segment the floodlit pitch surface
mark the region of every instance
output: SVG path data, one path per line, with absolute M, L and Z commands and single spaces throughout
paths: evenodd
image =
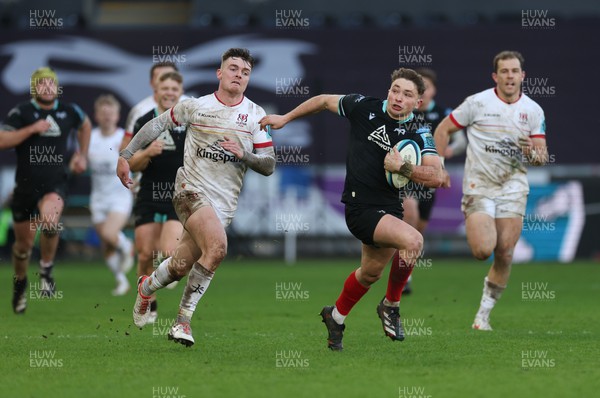
M 470 326 L 479 303 L 483 279 L 489 263 L 436 259 L 422 262 L 414 274 L 414 293 L 402 299 L 401 310 L 408 336 L 404 342 L 393 342 L 384 336 L 375 308 L 385 291 L 388 272 L 356 306 L 348 319 L 343 353 L 331 352 L 326 348 L 326 331 L 317 313 L 337 298 L 344 280 L 357 264 L 357 260 L 305 261 L 291 267 L 277 261 L 227 260 L 220 268 L 192 323 L 196 344 L 190 349 L 167 340 L 166 333 L 176 314 L 182 286 L 159 292 L 159 321 L 141 330 L 133 326 L 131 316 L 134 294 L 116 298 L 109 295 L 114 283 L 107 268 L 98 263 L 59 263 L 56 268 L 57 294 L 53 300 L 38 298 L 34 266 L 29 274 L 28 310 L 24 316 L 13 315 L 10 304 L 12 271 L 3 259 L 0 275 L 4 287 L 0 292 L 0 353 L 0 397 L 235 397 L 429 397 L 595 397 L 600 389 L 600 306 L 600 263 L 588 262 L 515 265 L 509 287 L 492 314 L 493 332 L 472 331 Z

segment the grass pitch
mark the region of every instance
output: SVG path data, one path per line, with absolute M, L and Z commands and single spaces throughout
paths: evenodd
M 5 260 L 0 268 L 0 277 L 5 287 L 0 293 L 0 376 L 0 397 L 188 397 L 383 397 L 387 398 L 498 397 L 592 397 L 600 391 L 600 323 L 599 319 L 600 263 L 580 262 L 566 265 L 550 263 L 515 265 L 509 286 L 492 314 L 493 333 L 479 332 L 469 329 L 479 302 L 487 262 L 435 260 L 414 271 L 414 293 L 402 299 L 401 312 L 408 334 L 405 342 L 393 342 L 384 336 L 375 308 L 385 292 L 387 273 L 356 306 L 346 321 L 345 351 L 337 354 L 326 349 L 326 331 L 318 315 L 322 307 L 334 303 L 345 279 L 358 263 L 351 260 L 304 261 L 292 267 L 276 261 L 228 260 L 219 269 L 192 322 L 196 344 L 190 349 L 167 340 L 166 333 L 174 318 L 183 286 L 159 292 L 159 322 L 141 330 L 132 325 L 131 312 L 135 294 L 117 298 L 109 296 L 114 283 L 108 269 L 99 263 L 59 263 L 55 270 L 58 292 L 56 300 L 40 299 L 30 292 L 26 315 L 16 317 L 10 307 L 12 270 Z M 30 283 L 36 284 L 36 265 L 29 272 Z

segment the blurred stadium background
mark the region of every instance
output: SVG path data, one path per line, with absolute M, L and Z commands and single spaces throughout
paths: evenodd
M 527 73 L 524 90 L 545 109 L 551 165 L 529 171 L 532 187 L 522 240 L 517 250 L 516 261 L 540 260 L 569 262 L 575 258 L 600 259 L 597 237 L 600 232 L 600 161 L 597 154 L 597 66 L 600 62 L 600 50 L 592 41 L 600 32 L 600 4 L 594 0 L 558 1 L 448 2 L 440 0 L 416 2 L 316 0 L 174 1 L 33 1 L 1 0 L 0 13 L 0 121 L 14 105 L 29 98 L 29 76 L 38 66 L 49 65 L 56 69 L 65 101 L 78 103 L 92 117 L 94 98 L 103 93 L 112 93 L 122 102 L 121 126 L 130 107 L 150 93 L 148 72 L 154 62 L 173 61 L 181 68 L 187 95 L 198 96 L 212 92 L 217 86 L 215 74 L 221 52 L 230 47 L 248 47 L 258 59 L 247 95 L 270 113 L 283 113 L 311 96 L 323 93 L 357 93 L 385 97 L 391 70 L 401 66 L 434 68 L 439 75 L 437 103 L 454 108 L 468 95 L 492 86 L 492 57 L 501 50 L 514 49 L 524 53 Z M 293 123 L 274 136 L 279 162 L 275 176 L 268 179 L 249 172 L 236 219 L 230 230 L 230 255 L 281 258 L 292 264 L 297 257 L 357 256 L 361 245 L 346 230 L 340 196 L 343 185 L 347 127 L 344 119 L 322 114 Z M 449 163 L 453 184 L 452 189 L 440 191 L 426 238 L 426 256 L 469 256 L 459 208 L 463 157 Z M 72 177 L 59 257 L 99 258 L 98 242 L 89 219 L 89 176 Z M 15 151 L 0 151 L 0 259 L 4 267 L 10 265 L 11 217 L 7 206 L 14 184 Z

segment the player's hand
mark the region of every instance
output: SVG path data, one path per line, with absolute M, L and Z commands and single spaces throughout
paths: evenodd
M 285 126 L 287 122 L 283 116 L 274 114 L 272 115 L 267 115 L 262 118 L 259 122 L 260 125 L 260 129 L 269 132 L 268 127 L 269 125 L 271 129 L 279 129 Z
M 50 127 L 50 123 L 46 120 L 44 119 L 40 119 L 34 123 L 30 126 L 32 131 L 34 134 L 46 132 Z
M 223 137 L 225 141 L 220 142 L 220 146 L 225 150 L 235 155 L 238 159 L 242 159 L 244 155 L 244 150 L 240 147 L 238 143 L 233 141 L 227 137 Z
M 162 153 L 164 146 L 164 142 L 161 140 L 154 140 L 145 150 L 148 155 L 148 156 L 153 157 L 160 155 Z
M 133 182 L 130 176 L 130 169 L 128 161 L 124 157 L 119 157 L 117 165 L 116 173 L 121 182 L 123 186 L 129 189 L 132 184 L 133 186 Z
M 533 143 L 532 139 L 528 136 L 520 136 L 519 139 L 519 144 L 523 154 L 526 156 L 529 156 L 532 148 L 533 147 Z
M 392 151 L 388 152 L 384 160 L 384 170 L 394 173 L 398 173 L 403 164 L 405 163 L 397 148 L 395 146 Z
M 451 180 L 448 172 L 446 169 L 442 169 L 442 181 L 443 181 L 440 187 L 443 188 L 450 188 L 451 186 Z
M 87 168 L 87 161 L 86 157 L 82 155 L 78 152 L 75 152 L 72 158 L 69 166 L 71 171 L 76 174 L 80 174 L 84 172 Z

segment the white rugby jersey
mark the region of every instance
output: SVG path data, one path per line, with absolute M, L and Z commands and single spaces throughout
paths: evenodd
M 526 175 L 527 171 L 523 161 L 525 159 L 518 142 L 520 136 L 528 136 L 532 138 L 545 138 L 545 118 L 542 108 L 526 95 L 522 94 L 518 100 L 510 105 L 497 96 L 495 87 L 465 98 L 464 102 L 450 114 L 450 120 L 460 129 L 466 128 L 468 143 L 463 185 L 463 194 L 472 195 L 484 195 L 493 198 L 504 194 L 520 192 L 529 193 L 529 187 Z
M 118 195 L 130 195 L 130 193 L 121 183 L 115 172 L 116 167 L 119 154 L 119 148 L 124 135 L 124 130 L 120 128 L 112 135 L 107 137 L 102 135 L 101 130 L 97 127 L 91 130 L 91 134 L 88 155 L 89 168 L 91 173 L 91 183 L 92 187 L 90 200 L 93 202 L 99 201 L 105 201 L 105 198 L 112 197 Z
M 153 95 L 150 95 L 142 100 L 134 106 L 131 109 L 128 114 L 125 125 L 125 130 L 127 134 L 131 137 L 134 132 L 134 127 L 136 122 L 139 118 L 147 113 L 151 110 L 157 107 L 156 101 L 154 99 Z
M 242 187 L 244 175 L 247 169 L 246 164 L 238 159 L 233 154 L 222 149 L 220 143 L 224 141 L 224 136 L 236 142 L 246 151 L 252 153 L 255 149 L 273 146 L 270 134 L 260 129 L 259 120 L 265 116 L 265 111 L 246 97 L 239 103 L 233 106 L 227 106 L 218 99 L 215 93 L 195 99 L 190 99 L 179 103 L 170 110 L 171 121 L 177 125 L 187 124 L 188 128 L 185 142 L 183 167 L 178 170 L 177 180 L 181 186 L 176 186 L 176 192 L 187 189 L 204 193 L 214 206 L 231 217 L 237 208 L 238 197 Z

